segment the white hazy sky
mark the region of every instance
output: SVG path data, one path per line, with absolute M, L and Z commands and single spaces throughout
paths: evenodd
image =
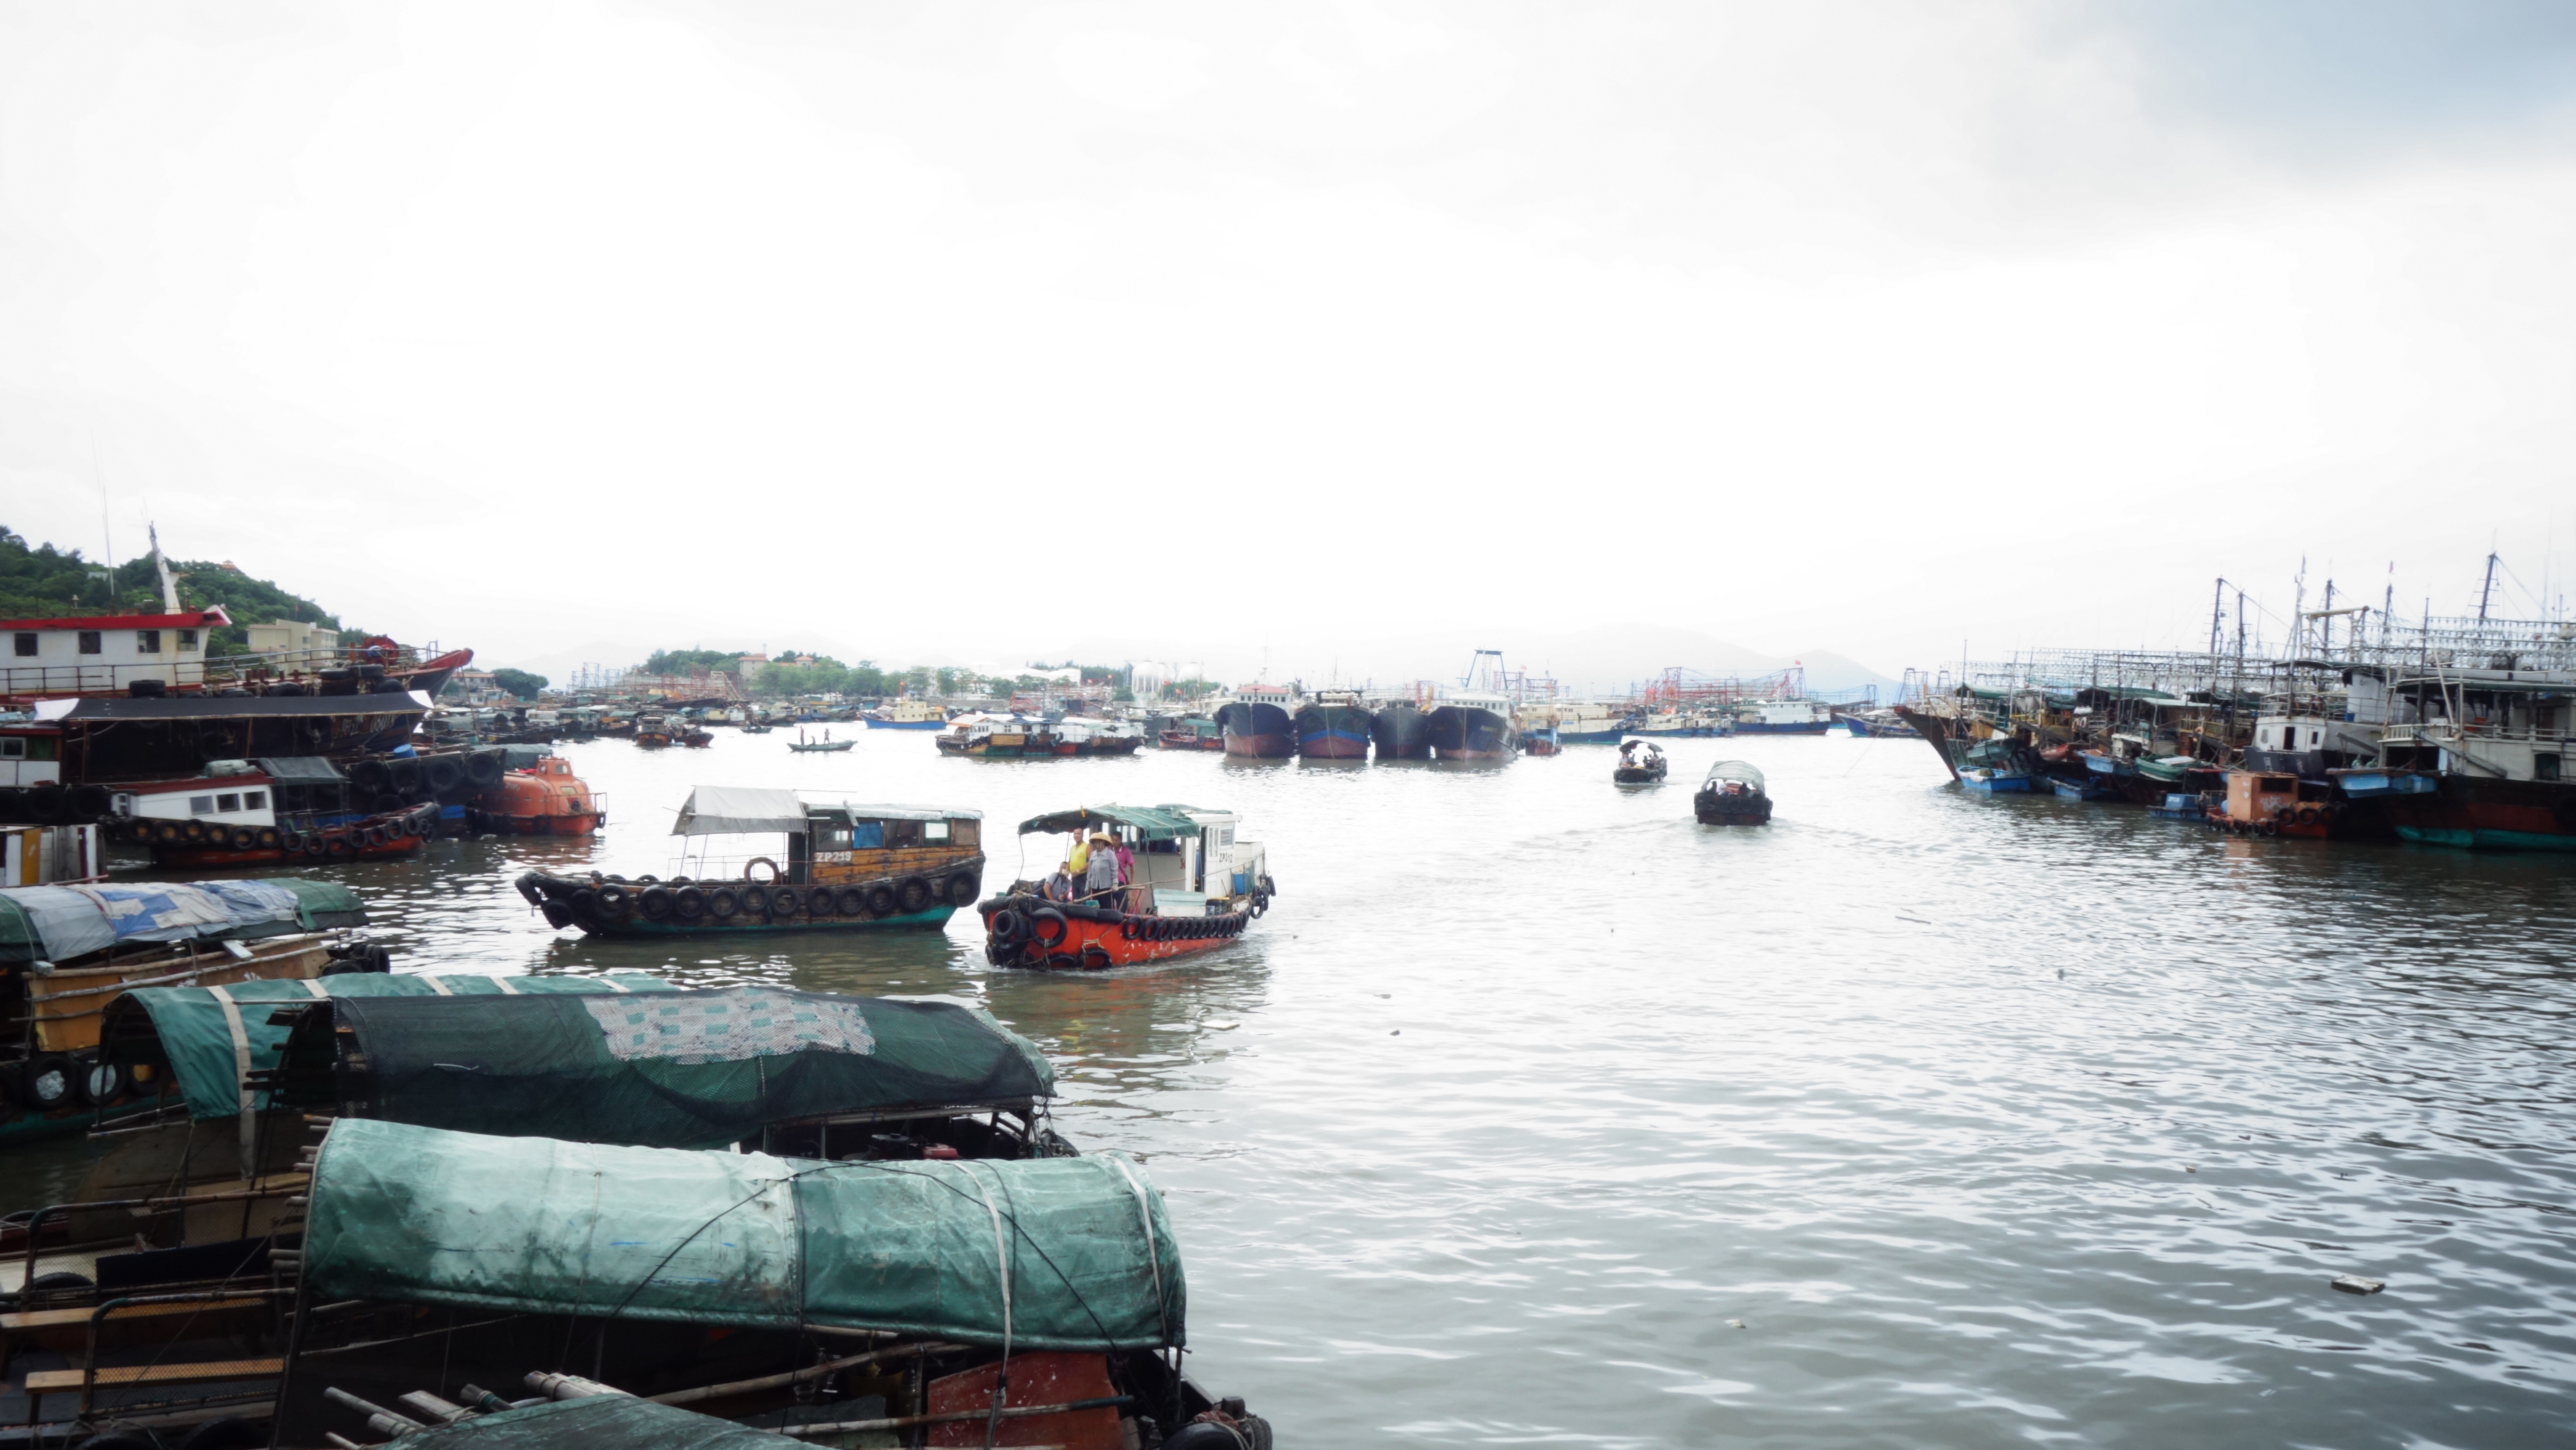
M 0 17 L 0 523 L 98 553 L 105 509 L 126 555 L 151 516 L 178 555 L 230 559 L 401 637 L 473 644 L 496 664 L 604 642 L 827 647 L 880 659 L 1108 656 L 1431 674 L 1485 644 L 1542 657 L 1551 636 L 1637 620 L 1784 653 L 1829 647 L 1886 671 L 2033 644 L 2187 645 L 2205 635 L 2212 577 L 2242 580 L 2286 614 L 2292 574 L 2457 609 L 2495 543 L 2526 613 L 2576 569 L 2576 6 L 2511 4 L 1300 4 L 8 4 Z

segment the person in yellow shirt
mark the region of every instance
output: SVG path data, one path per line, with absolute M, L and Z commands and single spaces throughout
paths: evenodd
M 1081 883 L 1087 872 L 1090 849 L 1088 838 L 1077 834 L 1067 860 L 1067 871 L 1077 884 Z

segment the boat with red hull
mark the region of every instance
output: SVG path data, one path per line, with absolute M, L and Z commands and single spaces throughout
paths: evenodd
M 1267 685 L 1246 685 L 1218 710 L 1216 718 L 1223 734 L 1225 754 L 1238 758 L 1285 759 L 1297 753 L 1297 735 L 1290 712 L 1297 702 L 1295 690 Z
M 1217 948 L 1243 935 L 1267 911 L 1276 891 L 1260 844 L 1234 838 L 1239 818 L 1230 812 L 1167 803 L 1150 807 L 1099 806 L 1056 812 L 1022 823 L 1020 834 L 1063 833 L 1101 853 L 1124 849 L 1130 860 L 1125 884 L 1089 892 L 1026 880 L 976 905 L 985 923 L 987 960 L 996 966 L 1062 970 L 1098 970 L 1173 960 Z

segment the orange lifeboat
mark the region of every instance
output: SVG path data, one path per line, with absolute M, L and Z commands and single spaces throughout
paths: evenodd
M 546 756 L 527 769 L 507 772 L 499 784 L 480 792 L 474 800 L 488 829 L 499 834 L 546 835 L 587 835 L 604 827 L 605 815 L 588 786 L 572 772 L 568 761 L 559 756 Z

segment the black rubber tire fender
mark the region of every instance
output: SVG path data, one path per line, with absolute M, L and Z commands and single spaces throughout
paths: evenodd
M 237 851 L 246 851 L 256 849 L 260 844 L 258 831 L 248 826 L 236 826 L 229 831 L 228 841 L 231 848 Z
M 631 896 L 624 886 L 614 882 L 605 882 L 587 892 L 594 910 L 606 916 L 623 916 L 631 905 Z
M 565 900 L 550 898 L 543 903 L 541 911 L 550 926 L 560 929 L 574 925 L 575 913 Z
M 986 921 L 988 936 L 994 941 L 1007 944 L 1019 941 L 1025 928 L 1024 920 L 1017 911 L 1006 907 L 992 912 Z
M 423 767 L 416 758 L 398 758 L 388 764 L 389 779 L 392 790 L 407 796 L 417 791 L 423 783 Z
M 837 914 L 837 895 L 835 889 L 827 886 L 813 886 L 806 889 L 806 911 L 815 918 L 827 918 Z
M 346 857 L 353 853 L 354 847 L 348 835 L 344 834 L 327 838 L 325 842 L 325 854 L 331 857 Z
M 935 895 L 927 881 L 919 877 L 906 878 L 896 886 L 897 900 L 903 914 L 915 914 L 928 908 Z
M 257 844 L 261 847 L 271 849 L 283 849 L 284 837 L 277 827 L 271 826 L 262 828 L 257 832 Z
M 170 845 L 181 843 L 185 838 L 183 823 L 171 820 L 162 820 L 151 824 L 151 839 L 159 844 Z
M 207 825 L 202 821 L 191 819 L 180 824 L 180 840 L 187 844 L 200 844 L 205 841 L 207 834 Z
M 973 873 L 961 873 L 949 877 L 945 887 L 945 895 L 952 907 L 962 910 L 974 904 L 978 894 L 978 883 Z
M 307 834 L 300 837 L 300 850 L 304 856 L 316 858 L 324 856 L 328 850 L 328 841 L 320 834 Z
M 678 887 L 672 891 L 672 907 L 674 915 L 684 921 L 693 921 L 706 914 L 708 907 L 708 892 L 693 884 Z
M 19 1077 L 18 1101 L 31 1112 L 44 1112 L 73 1103 L 76 1091 L 77 1068 L 70 1057 L 60 1054 L 43 1054 L 30 1059 L 24 1064 Z
M 751 883 L 737 889 L 742 910 L 755 915 L 764 915 L 769 912 L 771 895 L 769 888 L 763 884 Z
M 68 809 L 65 793 L 58 784 L 48 782 L 25 789 L 20 797 L 20 812 L 28 821 L 38 824 L 59 824 Z
M 121 1064 L 102 1061 L 93 1056 L 84 1055 L 75 1059 L 74 1095 L 83 1105 L 98 1106 L 112 1102 L 129 1090 L 132 1084 L 129 1071 Z
M 467 758 L 464 764 L 465 777 L 476 788 L 487 788 L 500 784 L 506 772 L 502 758 L 497 752 L 479 751 Z
M 838 914 L 855 918 L 865 913 L 868 907 L 868 893 L 862 888 L 855 886 L 839 888 L 836 894 L 836 906 Z
M 348 778 L 353 786 L 371 793 L 381 793 L 391 786 L 391 775 L 387 764 L 383 759 L 369 758 L 358 761 L 350 767 Z
M 1062 911 L 1052 906 L 1043 906 L 1032 912 L 1030 920 L 1031 939 L 1039 946 L 1050 949 L 1062 943 L 1070 933 L 1070 922 Z M 1051 922 L 1054 927 L 1051 934 L 1047 928 Z
M 868 890 L 866 904 L 868 913 L 871 917 L 880 918 L 894 914 L 898 903 L 896 892 L 890 885 L 880 884 Z
M 67 806 L 74 818 L 80 821 L 94 821 L 108 815 L 112 808 L 112 794 L 105 786 L 94 784 L 72 786 L 67 795 Z
M 430 790 L 443 795 L 457 789 L 465 783 L 465 766 L 454 756 L 439 756 L 430 758 L 423 763 L 423 779 Z
M 769 889 L 769 908 L 774 917 L 791 917 L 799 914 L 803 906 L 803 900 L 797 888 L 790 886 L 774 886 Z
M 661 921 L 672 915 L 674 894 L 670 889 L 657 884 L 644 889 L 638 897 L 637 904 L 642 915 L 648 920 Z
M 727 920 L 739 913 L 742 908 L 740 893 L 730 886 L 720 886 L 706 893 L 705 902 L 708 913 L 719 921 Z
M 1137 939 L 1144 919 L 1131 916 L 1119 922 L 1119 932 L 1122 940 L 1133 941 Z

